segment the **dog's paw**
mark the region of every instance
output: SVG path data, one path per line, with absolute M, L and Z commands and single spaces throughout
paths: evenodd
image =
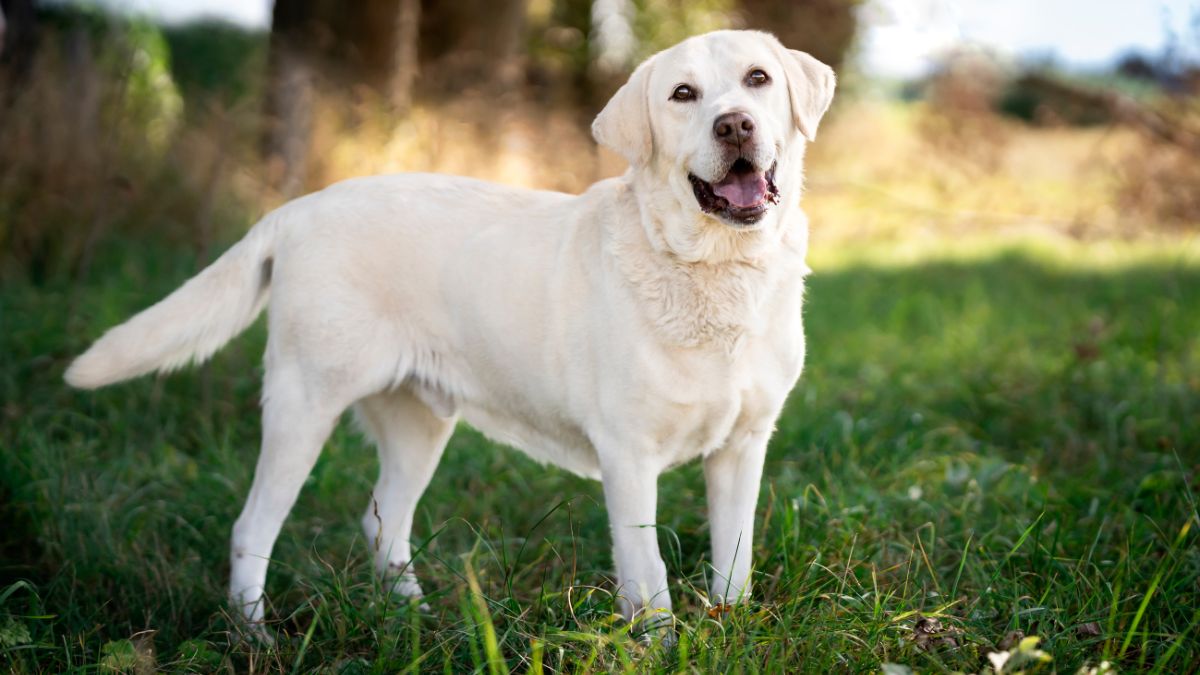
M 632 627 L 632 635 L 645 645 L 660 644 L 666 647 L 673 647 L 677 642 L 675 617 L 670 609 L 652 609 L 648 608 L 639 613 Z
M 389 593 L 395 598 L 408 600 L 410 605 L 413 601 L 420 601 L 416 608 L 423 613 L 427 613 L 431 611 L 430 605 L 423 601 L 424 593 L 414 573 L 406 570 L 392 577 L 390 581 Z
M 421 599 L 424 595 L 422 589 L 415 576 L 411 573 L 404 573 L 391 579 L 389 591 L 393 596 L 402 598 L 415 599 Z
M 231 644 L 250 649 L 263 649 L 270 650 L 276 647 L 276 639 L 272 631 L 261 621 L 243 620 L 237 622 L 233 629 L 231 636 Z

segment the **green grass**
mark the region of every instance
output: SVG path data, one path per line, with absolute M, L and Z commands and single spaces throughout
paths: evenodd
M 261 322 L 203 369 L 89 393 L 69 392 L 59 379 L 68 359 L 99 332 L 169 291 L 193 271 L 189 257 L 143 246 L 105 251 L 83 284 L 7 282 L 0 290 L 0 444 L 0 662 L 18 673 L 121 669 L 379 672 L 414 671 L 479 672 L 658 670 L 685 672 L 853 672 L 898 662 L 921 672 L 979 671 L 1013 630 L 1036 636 L 1053 661 L 1040 669 L 1066 673 L 1108 659 L 1123 670 L 1193 671 L 1200 660 L 1200 553 L 1195 496 L 1200 465 L 1200 265 L 1158 254 L 1115 264 L 1081 255 L 1002 251 L 891 266 L 849 262 L 817 269 L 806 302 L 810 362 L 773 439 L 760 503 L 754 602 L 718 619 L 706 614 L 702 593 L 707 541 L 700 467 L 689 465 L 660 480 L 662 539 L 681 625 L 676 646 L 643 645 L 611 618 L 607 529 L 599 486 L 540 466 L 465 429 L 457 434 L 418 511 L 419 569 L 433 612 L 389 602 L 373 579 L 358 522 L 376 473 L 373 452 L 348 424 L 331 439 L 280 539 L 268 584 L 279 647 L 268 650 L 231 641 L 224 601 L 228 533 L 248 489 L 258 440 L 257 392 L 264 333 Z M 954 642 L 922 649 L 913 628 L 920 617 L 937 617 Z

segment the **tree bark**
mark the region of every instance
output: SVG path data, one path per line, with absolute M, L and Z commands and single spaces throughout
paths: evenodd
M 491 93 L 503 93 L 521 84 L 524 76 L 523 58 L 528 0 L 423 0 L 421 22 L 421 61 L 428 66 L 425 71 L 438 73 L 437 80 L 424 83 L 425 88 L 437 89 L 445 93 L 458 93 L 468 88 L 482 88 Z
M 804 51 L 836 69 L 842 64 L 851 47 L 858 27 L 857 12 L 862 0 L 739 0 L 740 10 L 745 27 L 773 32 L 788 48 Z
M 314 101 L 314 66 L 320 30 L 315 4 L 310 0 L 275 0 L 269 48 L 265 120 L 264 149 L 269 183 L 286 199 L 296 196 L 304 190 L 308 166 L 308 152 L 312 127 L 312 108 Z
M 29 75 L 38 41 L 36 10 L 36 0 L 0 0 L 0 76 L 0 86 L 9 92 L 20 86 Z
M 395 20 L 393 56 L 390 79 L 387 88 L 391 105 L 398 112 L 408 111 L 412 104 L 414 84 L 419 73 L 419 56 L 418 47 L 421 5 L 419 0 L 399 0 L 399 5 Z
M 264 145 L 270 183 L 287 199 L 303 191 L 310 165 L 309 146 L 313 123 L 312 108 L 322 88 L 341 98 L 355 97 L 362 90 L 375 92 L 397 112 L 407 111 L 412 106 L 414 85 L 418 72 L 418 54 L 421 0 L 358 0 L 350 4 L 333 0 L 275 0 L 270 42 Z

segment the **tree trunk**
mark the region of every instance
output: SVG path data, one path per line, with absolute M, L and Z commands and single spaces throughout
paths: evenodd
M 304 190 L 307 173 L 314 98 L 314 66 L 320 29 L 315 5 L 311 0 L 275 0 L 269 48 L 264 147 L 269 183 L 286 199 L 296 196 Z
M 506 89 L 520 85 L 523 77 L 523 65 L 522 61 L 526 23 L 527 5 L 526 0 L 506 0 L 508 1 L 495 3 L 495 33 L 493 39 L 496 73 L 498 84 Z M 486 32 L 486 22 L 478 26 Z
M 836 69 L 842 64 L 852 45 L 858 25 L 857 12 L 862 0 L 739 0 L 740 10 L 745 27 L 773 32 L 788 48 L 805 51 Z
M 333 0 L 275 0 L 270 45 L 264 146 L 270 183 L 287 199 L 303 191 L 310 166 L 309 147 L 313 123 L 312 109 L 319 91 L 326 88 L 341 99 L 352 98 L 364 89 L 376 93 L 399 113 L 412 106 L 414 82 L 418 73 L 418 51 L 421 10 L 420 0 L 359 0 L 350 4 Z
M 426 89 L 433 88 L 445 93 L 459 93 L 468 89 L 482 89 L 490 93 L 503 93 L 521 84 L 524 77 L 523 57 L 528 3 L 524 0 L 423 0 L 421 20 L 421 61 L 427 65 L 426 72 L 437 72 L 437 80 L 424 83 Z
M 29 75 L 38 41 L 36 11 L 36 0 L 0 0 L 0 85 L 6 93 L 18 88 Z
M 421 4 L 419 0 L 400 0 L 395 20 L 393 58 L 389 82 L 387 88 L 390 102 L 394 110 L 401 112 L 408 110 L 412 104 L 413 87 L 419 71 L 418 41 L 419 37 Z

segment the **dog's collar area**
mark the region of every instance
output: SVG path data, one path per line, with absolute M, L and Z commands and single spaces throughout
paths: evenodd
M 717 216 L 734 226 L 748 226 L 759 222 L 771 206 L 779 202 L 779 191 L 774 179 L 777 163 L 765 171 L 761 171 L 745 158 L 740 158 L 731 164 L 723 178 L 710 183 L 689 172 L 688 177 L 700 209 L 705 213 Z

